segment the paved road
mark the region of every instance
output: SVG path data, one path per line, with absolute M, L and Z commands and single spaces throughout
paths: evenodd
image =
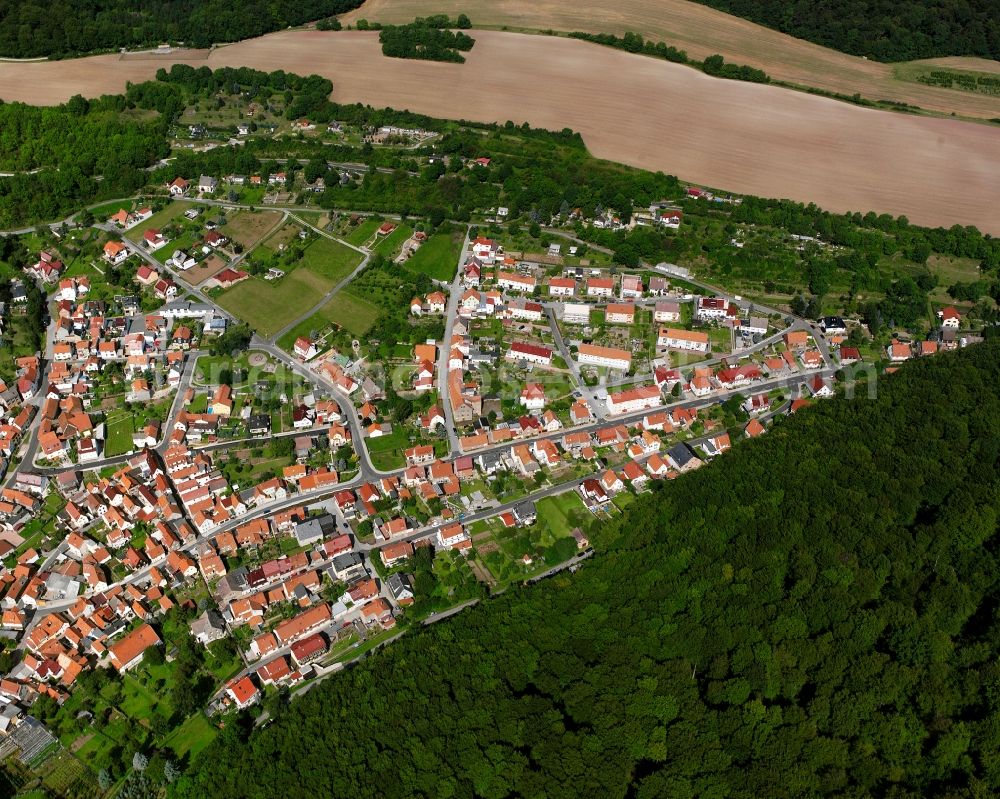
M 554 303 L 545 303 L 544 307 L 552 334 L 561 355 L 566 362 L 575 383 L 577 392 L 585 401 L 595 418 L 599 420 L 607 418 L 608 414 L 606 403 L 602 402 L 600 396 L 606 389 L 606 383 L 598 386 L 588 386 L 582 376 L 579 365 L 572 356 L 560 330 L 556 316 Z
M 754 307 L 755 311 L 770 315 L 778 315 L 785 318 L 793 315 L 756 302 L 750 302 L 742 298 L 737 300 L 738 296 L 693 277 L 682 277 L 671 270 L 682 268 L 674 264 L 667 263 L 662 266 L 658 265 L 649 268 L 667 276 L 682 280 L 703 289 L 712 294 L 726 299 L 731 302 L 748 303 Z
M 459 439 L 455 425 L 448 383 L 448 365 L 451 348 L 450 344 L 462 293 L 462 267 L 468 256 L 470 227 L 467 227 L 462 247 L 460 251 L 456 275 L 451 285 L 445 320 L 445 332 L 439 349 L 437 369 L 437 384 L 446 422 L 446 429 L 451 453 L 459 452 Z

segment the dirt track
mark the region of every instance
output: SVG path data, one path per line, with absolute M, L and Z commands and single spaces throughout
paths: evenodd
M 710 78 L 689 68 L 572 40 L 483 31 L 464 66 L 382 58 L 375 33 L 299 31 L 279 33 L 219 49 L 195 63 L 212 67 L 246 65 L 261 69 L 324 74 L 333 79 L 335 100 L 409 109 L 435 116 L 493 121 L 512 120 L 555 129 L 570 127 L 581 132 L 594 155 L 654 170 L 661 170 L 704 185 L 742 192 L 814 202 L 834 211 L 857 210 L 906 214 L 913 222 L 929 225 L 971 224 L 1000 235 L 1000 132 L 990 126 L 875 111 L 778 88 Z M 126 80 L 143 81 L 169 61 L 119 61 L 114 55 L 79 60 L 24 64 L 0 64 L 0 98 L 55 103 L 75 94 L 95 95 L 123 90 Z

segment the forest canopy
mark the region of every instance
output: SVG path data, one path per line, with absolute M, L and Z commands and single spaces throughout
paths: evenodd
M 0 56 L 17 57 L 59 56 L 181 42 L 190 47 L 203 48 L 219 42 L 237 41 L 353 10 L 362 4 L 362 0 L 248 0 L 238 3 L 220 0 L 45 0 L 6 0 L 0 4 Z
M 171 790 L 174 797 L 268 797 L 283 795 L 411 797 L 604 796 L 611 797 L 992 796 L 1000 790 L 1000 672 L 997 660 L 999 581 L 996 533 L 1000 470 L 1000 341 L 914 363 L 878 383 L 877 398 L 822 402 L 779 423 L 766 435 L 634 503 L 619 520 L 597 528 L 598 555 L 576 573 L 513 591 L 416 633 L 293 701 L 271 725 L 248 734 L 245 724 L 231 723 Z
M 820 4 L 809 0 L 695 0 L 706 5 L 806 40 L 854 55 L 861 55 L 881 61 L 902 61 L 932 57 L 968 55 L 1000 60 L 1000 16 L 995 0 L 834 0 Z

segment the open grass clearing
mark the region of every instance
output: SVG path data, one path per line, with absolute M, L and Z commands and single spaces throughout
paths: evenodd
M 319 315 L 323 318 L 342 327 L 357 336 L 362 336 L 369 331 L 381 314 L 380 309 L 368 301 L 347 292 L 341 292 L 336 295 L 320 310 Z
M 375 217 L 368 217 L 360 222 L 345 237 L 348 242 L 357 246 L 365 245 L 374 236 L 375 232 L 381 224 L 381 220 Z
M 261 334 L 269 337 L 310 309 L 360 262 L 361 256 L 343 245 L 324 238 L 315 241 L 307 248 L 299 265 L 277 281 L 269 281 L 255 277 L 241 283 L 223 293 L 217 300 L 218 304 L 245 320 Z M 330 312 L 347 321 L 366 318 L 371 320 L 366 326 L 356 323 L 348 329 L 365 333 L 377 317 L 377 309 L 363 301 L 357 301 L 349 307 L 334 306 Z M 338 294 L 319 312 L 328 317 L 326 309 L 339 298 Z
M 104 457 L 112 457 L 126 453 L 133 449 L 132 435 L 135 431 L 133 414 L 126 412 L 121 412 L 109 416 L 106 423 L 104 453 Z
M 449 233 L 438 233 L 431 235 L 405 264 L 407 270 L 412 272 L 425 274 L 433 279 L 441 281 L 451 281 L 456 272 L 464 238 L 464 231 L 453 231 Z
M 163 742 L 163 746 L 172 750 L 177 757 L 182 759 L 186 756 L 193 758 L 210 744 L 218 734 L 217 730 L 202 713 L 197 713 L 189 718 L 168 737 Z
M 95 220 L 102 223 L 106 222 L 108 218 L 123 209 L 130 210 L 137 206 L 135 199 L 125 199 L 127 200 L 113 201 L 99 205 L 91 209 L 91 213 Z
M 297 270 L 278 281 L 271 283 L 258 278 L 252 278 L 237 285 L 220 295 L 216 302 L 221 306 L 249 324 L 262 335 L 270 336 L 295 319 L 320 299 L 323 294 L 311 284 L 306 271 Z
M 543 532 L 542 541 L 543 545 L 548 545 L 556 538 L 567 536 L 575 525 L 570 521 L 571 515 L 586 513 L 586 509 L 578 495 L 575 491 L 568 491 L 557 495 L 543 498 L 535 504 L 539 522 L 544 530 L 548 532 L 548 537 Z
M 371 249 L 389 258 L 393 258 L 398 255 L 403 243 L 411 237 L 413 233 L 412 227 L 403 223 L 399 223 L 391 233 L 386 236 L 380 236 L 378 240 L 372 245 Z
M 340 292 L 330 299 L 319 311 L 300 321 L 280 337 L 277 344 L 286 351 L 291 352 L 295 341 L 299 336 L 311 337 L 315 342 L 338 325 L 354 335 L 360 336 L 365 334 L 382 313 L 378 307 L 364 299 L 348 292 Z M 405 358 L 409 353 L 409 348 L 405 347 Z
M 163 208 L 153 214 L 150 218 L 130 229 L 127 234 L 132 240 L 140 240 L 145 231 L 152 229 L 161 229 L 180 216 L 194 204 L 189 201 L 183 200 L 177 200 L 169 203 Z
M 280 251 L 282 245 L 286 245 L 295 240 L 302 228 L 302 226 L 294 222 L 289 221 L 270 234 L 261 242 L 259 246 L 264 249 L 274 252 Z
M 362 260 L 361 254 L 337 242 L 321 236 L 309 244 L 297 269 L 306 269 L 317 275 L 330 281 L 331 287 L 349 274 Z
M 927 265 L 929 270 L 939 278 L 939 282 L 944 288 L 957 282 L 974 282 L 982 277 L 977 259 L 933 255 L 928 258 Z
M 276 341 L 279 347 L 289 353 L 293 351 L 295 341 L 300 337 L 310 338 L 314 343 L 319 341 L 332 327 L 328 320 L 317 313 L 299 321 Z M 318 342 L 317 347 L 323 348 Z
M 190 253 L 191 247 L 198 238 L 197 234 L 190 230 L 183 233 L 175 239 L 171 240 L 164 246 L 152 253 L 154 259 L 163 264 L 172 257 L 174 251 L 179 250 Z
M 405 465 L 404 450 L 412 445 L 410 441 L 410 431 L 398 426 L 391 434 L 372 438 L 366 438 L 364 442 L 367 448 L 373 464 L 377 469 L 386 470 L 400 468 Z

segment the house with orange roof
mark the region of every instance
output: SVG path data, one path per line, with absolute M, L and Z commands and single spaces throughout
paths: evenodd
M 141 663 L 145 651 L 151 647 L 163 643 L 155 631 L 148 623 L 144 623 L 109 647 L 111 663 L 119 673 L 125 672 Z
M 260 697 L 260 691 L 249 675 L 245 675 L 228 686 L 226 690 L 227 695 L 240 710 L 244 709 L 254 704 Z
M 751 419 L 745 427 L 744 431 L 746 438 L 757 438 L 765 432 L 765 428 L 759 420 L 755 419 Z
M 129 258 L 130 253 L 127 247 L 120 242 L 114 241 L 109 241 L 103 246 L 104 259 L 109 263 L 113 265 L 119 265 Z
M 912 350 L 910 344 L 893 340 L 888 349 L 889 361 L 896 363 L 906 361 L 912 357 Z
M 471 549 L 472 544 L 471 539 L 463 528 L 461 524 L 453 523 L 439 528 L 436 534 L 435 541 L 437 548 L 442 549 L 448 548 L 462 551 L 463 550 Z
M 806 331 L 801 330 L 787 331 L 783 337 L 785 345 L 789 349 L 797 349 L 804 348 L 808 345 L 809 335 Z

